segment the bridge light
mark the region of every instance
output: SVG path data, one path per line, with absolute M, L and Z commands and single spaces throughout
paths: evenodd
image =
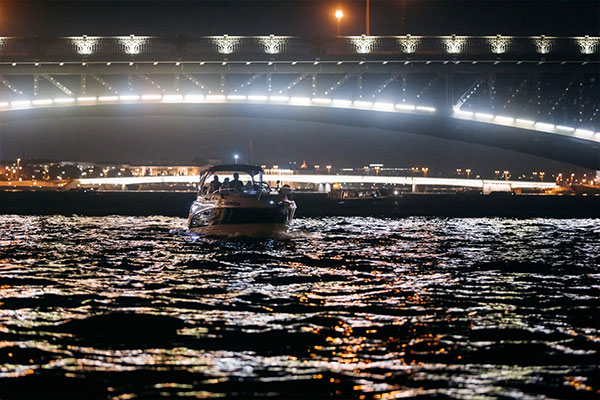
M 362 101 L 354 101 L 353 104 L 355 107 L 364 108 L 368 108 L 372 107 L 373 103 L 372 102 Z
M 78 97 L 77 100 L 79 102 L 94 102 L 98 99 L 95 97 Z
M 416 106 L 416 110 L 419 111 L 431 112 L 432 113 L 436 111 L 437 110 L 433 107 L 423 106 Z
M 141 98 L 142 100 L 147 101 L 153 101 L 160 100 L 162 99 L 162 95 L 148 94 L 150 95 L 142 95 Z
M 555 127 L 556 131 L 557 130 L 565 132 L 574 132 L 575 130 L 574 128 L 565 126 L 557 125 Z
M 37 100 L 34 100 L 31 102 L 32 104 L 37 106 L 38 105 L 48 105 L 53 103 L 53 100 L 51 99 L 41 99 Z
M 285 96 L 270 96 L 269 99 L 272 102 L 279 102 L 284 103 L 282 102 L 287 102 L 290 100 L 289 97 Z
M 454 112 L 456 114 L 460 116 L 467 117 L 473 117 L 474 113 L 469 111 L 464 111 L 459 109 L 455 109 Z
M 163 95 L 163 101 L 170 102 L 178 102 L 184 99 L 182 95 Z
M 352 104 L 352 100 L 338 99 L 334 99 L 333 98 L 332 103 L 334 106 L 345 107 L 350 107 Z
M 594 135 L 594 132 L 589 130 L 581 129 L 577 129 L 576 128 L 575 133 L 585 135 L 590 135 L 588 136 Z
M 323 98 L 312 98 L 311 101 L 316 104 L 331 104 L 332 102 L 332 100 L 331 99 Z
M 289 101 L 290 101 L 290 103 L 298 105 L 307 105 L 311 103 L 311 99 L 310 98 L 302 97 L 291 97 Z
M 535 125 L 536 128 L 544 130 L 554 130 L 555 126 L 552 124 L 544 123 L 540 122 L 536 122 Z
M 27 100 L 23 100 L 21 101 L 13 101 L 9 104 L 13 107 L 26 107 L 30 105 L 31 103 L 31 101 Z
M 387 103 L 377 102 L 373 104 L 373 108 L 380 111 L 393 111 L 394 109 L 394 104 L 390 103 Z
M 510 117 L 503 116 L 497 115 L 494 119 L 495 121 L 506 124 L 510 124 L 514 123 L 514 118 Z
M 516 121 L 518 124 L 527 125 L 534 125 L 535 123 L 535 122 L 531 120 L 521 119 L 516 119 Z
M 250 101 L 266 101 L 268 100 L 268 96 L 258 95 L 250 95 L 246 98 Z
M 479 119 L 481 119 L 490 120 L 494 118 L 494 116 L 490 114 L 482 113 L 475 113 L 474 116 Z
M 119 99 L 121 101 L 136 101 L 140 99 L 140 96 L 136 95 L 123 95 L 125 96 L 120 96 Z
M 98 97 L 98 100 L 102 102 L 111 102 L 116 101 L 119 99 L 118 96 L 102 96 Z
M 71 103 L 75 101 L 75 99 L 73 98 L 56 98 L 55 100 L 54 98 L 54 103 L 62 104 L 67 103 Z
M 220 102 L 226 100 L 226 97 L 223 95 L 206 95 L 205 97 L 206 101 L 216 102 Z
M 395 105 L 396 109 L 404 111 L 414 111 L 416 107 L 413 105 L 401 104 L 397 104 Z
M 246 100 L 246 96 L 240 95 L 228 95 L 227 98 L 227 100 L 234 101 L 244 101 Z

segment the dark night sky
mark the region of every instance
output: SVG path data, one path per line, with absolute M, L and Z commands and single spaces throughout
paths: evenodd
M 99 161 L 108 160 L 143 163 L 151 160 L 188 161 L 196 157 L 227 157 L 237 151 L 247 158 L 247 132 L 255 137 L 254 161 L 260 163 L 280 163 L 295 160 L 342 166 L 360 166 L 368 162 L 381 162 L 396 166 L 426 165 L 432 168 L 469 168 L 489 172 L 495 169 L 551 170 L 575 168 L 550 161 L 507 151 L 419 136 L 317 124 L 253 119 L 149 118 L 94 118 L 0 122 L 0 158 L 7 159 L 22 157 Z M 127 35 L 214 35 L 218 34 L 245 35 L 269 34 L 313 36 L 334 34 L 331 12 L 339 5 L 346 10 L 342 34 L 358 34 L 364 32 L 364 1 L 290 1 L 65 1 L 0 1 L 0 36 Z M 401 34 L 401 17 L 405 15 L 407 32 L 417 35 L 465 34 L 546 35 L 570 36 L 588 34 L 597 36 L 600 31 L 600 1 L 440 1 L 412 0 L 372 1 L 372 35 Z M 332 154 L 331 148 L 340 149 Z

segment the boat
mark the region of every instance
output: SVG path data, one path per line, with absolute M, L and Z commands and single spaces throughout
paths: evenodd
M 188 221 L 188 228 L 190 232 L 211 236 L 273 236 L 287 231 L 289 225 L 292 221 L 296 210 L 296 204 L 291 198 L 291 188 L 286 185 L 281 188 L 273 189 L 263 180 L 263 171 L 261 167 L 253 165 L 232 164 L 213 166 L 202 172 L 199 184 L 197 197 L 190 207 Z

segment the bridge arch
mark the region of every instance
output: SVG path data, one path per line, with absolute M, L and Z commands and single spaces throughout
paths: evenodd
M 234 98 L 219 95 L 211 98 L 175 96 L 169 98 L 165 96 L 132 96 L 42 100 L 35 102 L 14 102 L 7 108 L 0 109 L 0 123 L 8 121 L 43 118 L 70 118 L 84 116 L 176 116 L 264 118 L 316 122 L 346 126 L 371 128 L 410 133 L 495 147 L 569 163 L 591 169 L 600 170 L 600 134 L 571 128 L 542 124 L 541 129 L 532 129 L 540 125 L 531 121 L 520 123 L 507 117 L 495 117 L 487 114 L 473 115 L 462 113 L 458 110 L 452 115 L 436 112 L 435 108 L 400 104 L 374 103 L 356 101 L 308 98 L 281 98 L 262 96 L 238 96 Z

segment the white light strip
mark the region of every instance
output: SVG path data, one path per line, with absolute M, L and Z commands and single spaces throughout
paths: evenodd
M 9 106 L 9 102 L 0 102 L 0 107 L 7 107 Z
M 278 102 L 282 103 L 287 102 L 291 99 L 290 98 L 286 96 L 270 96 L 269 99 L 269 101 L 274 102 Z
M 117 96 L 102 96 L 98 97 L 98 100 L 102 102 L 111 102 L 116 101 L 120 98 Z
M 383 111 L 393 111 L 394 109 L 394 104 L 390 103 L 375 102 L 372 107 L 376 110 Z
M 246 100 L 246 96 L 242 95 L 228 95 L 227 98 L 227 100 L 234 101 L 244 101 Z
M 226 97 L 223 95 L 206 95 L 205 97 L 206 101 L 222 101 L 226 100 Z
M 483 119 L 490 120 L 494 118 L 494 116 L 490 114 L 482 113 L 475 113 L 474 116 L 479 119 Z
M 162 99 L 166 102 L 181 102 L 183 99 L 183 95 L 179 95 L 174 94 L 170 95 L 163 95 Z
M 516 123 L 524 125 L 528 125 L 531 126 L 535 124 L 535 122 L 531 120 L 519 119 L 515 119 Z
M 576 129 L 575 132 L 575 133 L 585 135 L 594 135 L 594 132 L 589 130 L 580 129 Z
M 395 105 L 396 109 L 406 111 L 415 111 L 416 107 L 414 105 L 404 104 L 397 104 Z
M 162 99 L 162 95 L 154 94 L 149 94 L 147 95 L 142 95 L 141 98 L 142 100 L 147 101 L 157 101 Z
M 333 98 L 332 103 L 334 106 L 343 107 L 351 107 L 352 103 L 352 100 L 340 99 L 334 99 Z
M 248 101 L 260 101 L 264 102 L 268 100 L 268 96 L 258 95 L 248 95 L 247 98 Z
M 432 107 L 422 106 L 416 106 L 416 110 L 419 111 L 421 111 L 432 112 L 432 113 L 436 111 L 436 109 Z
M 23 100 L 21 101 L 13 101 L 10 103 L 12 107 L 25 107 L 30 105 L 31 103 L 31 101 L 27 100 Z
M 500 123 L 506 124 L 510 124 L 514 123 L 514 118 L 505 116 L 496 115 L 494 118 L 494 120 Z
M 98 99 L 95 97 L 78 97 L 77 100 L 79 102 L 94 102 Z
M 557 130 L 565 132 L 574 132 L 575 130 L 575 128 L 565 126 L 557 125 L 555 126 L 556 130 Z
M 332 100 L 331 99 L 323 98 L 312 98 L 312 102 L 316 104 L 331 104 L 332 102 Z
M 34 100 L 31 102 L 32 104 L 37 106 L 40 105 L 48 105 L 53 103 L 53 100 L 51 99 L 41 99 L 37 100 Z
M 544 130 L 554 130 L 555 126 L 552 124 L 544 123 L 540 122 L 536 122 L 535 125 L 536 128 Z
M 204 95 L 198 94 L 189 94 L 191 95 L 186 95 L 184 96 L 184 100 L 187 102 L 200 102 L 204 101 L 205 97 Z
M 136 101 L 140 99 L 140 96 L 136 95 L 122 95 L 124 96 L 120 96 L 119 99 L 121 101 Z
M 72 103 L 76 100 L 73 98 L 56 98 L 55 100 L 54 98 L 54 103 L 61 104 Z
M 362 101 L 354 101 L 353 104 L 355 107 L 364 108 L 368 108 L 372 107 L 373 103 L 372 102 Z
M 289 103 L 300 105 L 306 105 L 311 103 L 311 99 L 306 97 L 291 97 L 289 101 L 291 102 Z

